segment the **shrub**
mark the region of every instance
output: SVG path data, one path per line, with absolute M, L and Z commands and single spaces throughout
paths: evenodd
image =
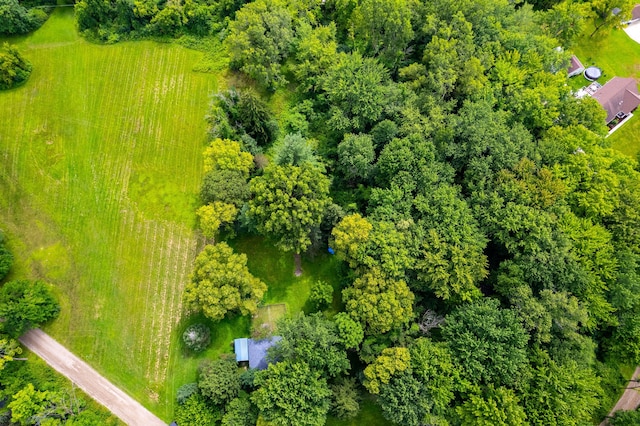
M 198 384 L 194 382 L 192 383 L 188 383 L 182 386 L 178 389 L 176 399 L 179 404 L 182 405 L 194 394 L 198 392 Z
M 13 257 L 11 253 L 4 244 L 3 239 L 2 233 L 0 233 L 0 280 L 4 279 L 8 273 L 13 263 Z
M 200 352 L 207 348 L 210 342 L 210 332 L 209 328 L 205 325 L 201 323 L 197 323 L 192 325 L 187 328 L 183 334 L 183 340 L 186 346 L 191 350 L 195 352 Z
M 322 309 L 328 306 L 332 303 L 333 299 L 333 287 L 329 284 L 321 280 L 317 280 L 312 284 L 309 299 L 310 302 L 316 310 Z
M 0 90 L 4 90 L 12 88 L 24 82 L 29 78 L 32 68 L 31 64 L 25 59 L 24 59 L 15 46 L 11 46 L 7 43 L 4 44 L 0 50 Z

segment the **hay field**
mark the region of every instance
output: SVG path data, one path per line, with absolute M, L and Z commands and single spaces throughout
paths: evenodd
M 58 9 L 41 29 L 28 37 L 12 40 L 35 67 L 30 80 L 20 88 L 0 93 L 0 227 L 7 233 L 9 244 L 19 260 L 12 277 L 40 277 L 55 285 L 62 304 L 62 316 L 47 329 L 53 336 L 167 421 L 173 413 L 174 390 L 195 373 L 182 364 L 177 326 L 182 312 L 181 295 L 198 243 L 193 233 L 194 207 L 202 171 L 202 153 L 206 140 L 205 116 L 209 93 L 224 84 L 222 76 L 195 73 L 191 70 L 203 55 L 176 45 L 147 42 L 128 42 L 110 46 L 90 44 L 77 35 L 71 9 Z

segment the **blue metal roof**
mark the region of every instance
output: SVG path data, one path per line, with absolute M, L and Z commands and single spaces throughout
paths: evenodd
M 268 349 L 283 338 L 280 336 L 274 336 L 267 339 L 257 340 L 249 339 L 248 344 L 248 352 L 249 368 L 256 368 L 262 370 L 267 368 L 268 364 L 266 357 Z
M 249 351 L 248 344 L 249 338 L 240 338 L 234 340 L 234 351 L 236 355 L 236 361 L 238 362 L 245 361 L 249 361 Z

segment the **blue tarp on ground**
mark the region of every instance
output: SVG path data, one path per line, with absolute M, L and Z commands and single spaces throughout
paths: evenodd
M 236 355 L 236 361 L 239 362 L 245 361 L 249 361 L 249 351 L 248 347 L 249 347 L 248 343 L 249 339 L 247 338 L 240 338 L 234 340 L 234 351 Z

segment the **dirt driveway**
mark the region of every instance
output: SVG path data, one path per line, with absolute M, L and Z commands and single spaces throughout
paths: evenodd
M 50 366 L 69 379 L 95 400 L 104 406 L 129 426 L 166 426 L 166 424 L 136 401 L 99 374 L 87 364 L 74 355 L 40 329 L 32 329 L 19 339 L 24 346 L 47 362 Z
M 640 367 L 637 367 L 633 375 L 631 380 L 628 385 L 628 387 L 625 391 L 607 417 L 612 417 L 615 412 L 620 410 L 629 411 L 637 409 L 640 405 L 640 389 L 628 389 L 634 386 L 638 386 L 638 382 L 636 380 L 640 379 Z M 608 424 L 608 420 L 606 418 L 599 426 L 604 426 Z

